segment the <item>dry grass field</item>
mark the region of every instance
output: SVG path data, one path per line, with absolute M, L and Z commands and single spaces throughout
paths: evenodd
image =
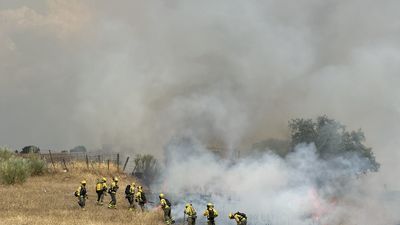
M 144 213 L 132 211 L 128 211 L 128 204 L 124 196 L 124 187 L 134 179 L 123 174 L 117 174 L 115 168 L 111 168 L 112 172 L 108 172 L 106 168 L 100 168 L 88 170 L 84 164 L 75 163 L 74 165 L 70 165 L 70 172 L 63 172 L 60 168 L 55 171 L 50 168 L 50 172 L 46 175 L 35 177 L 30 177 L 25 184 L 6 186 L 8 185 L 0 185 L 0 225 L 92 225 L 101 225 L 105 224 L 124 225 L 163 225 L 162 216 L 160 210 L 152 210 Z M 120 187 L 117 198 L 117 209 L 108 209 L 106 203 L 102 206 L 96 205 L 95 183 L 97 178 L 103 176 L 107 177 L 108 183 L 114 175 L 118 176 L 120 181 L 119 183 Z M 86 212 L 80 209 L 73 194 L 82 179 L 86 179 L 89 198 L 86 203 Z M 105 203 L 110 202 L 110 196 L 105 196 Z

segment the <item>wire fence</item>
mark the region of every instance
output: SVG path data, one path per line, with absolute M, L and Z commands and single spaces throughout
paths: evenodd
M 110 153 L 88 152 L 84 152 L 62 153 L 55 153 L 50 150 L 49 149 L 48 153 L 41 153 L 40 158 L 50 164 L 51 164 L 54 169 L 60 165 L 61 165 L 64 170 L 69 170 L 68 165 L 77 162 L 85 162 L 88 169 L 95 169 L 102 166 L 102 167 L 106 166 L 109 171 L 110 167 L 117 168 L 117 172 L 123 172 L 127 169 L 129 170 L 132 166 L 128 166 L 129 160 L 129 156 L 124 159 L 121 158 L 119 153 Z

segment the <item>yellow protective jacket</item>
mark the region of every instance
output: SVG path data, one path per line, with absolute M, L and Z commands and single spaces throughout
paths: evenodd
M 112 183 L 109 190 L 110 193 L 116 193 L 119 188 L 118 184 L 116 182 L 112 182 Z
M 202 214 L 207 217 L 207 219 L 211 220 L 218 216 L 218 212 L 213 208 L 208 208 L 210 209 L 206 209 L 204 213 Z
M 96 190 L 97 192 L 102 191 L 103 183 L 101 182 L 97 182 L 96 186 Z
M 86 197 L 87 194 L 86 187 L 82 185 L 80 186 L 79 186 L 75 193 L 75 196 L 80 197 L 78 196 Z
M 131 185 L 129 191 L 131 195 L 134 195 L 135 193 L 135 186 L 133 185 Z
M 238 223 L 242 221 L 246 220 L 246 218 L 236 213 L 235 212 L 234 217 L 235 221 Z
M 192 205 L 189 205 L 189 206 L 185 208 L 184 213 L 190 217 L 196 217 L 197 214 L 196 211 Z
M 160 200 L 160 204 L 163 209 L 168 208 L 169 208 L 169 207 L 166 200 L 163 198 L 161 199 Z
M 145 203 L 145 201 L 142 196 L 142 194 L 144 194 L 142 190 L 138 190 L 138 191 L 135 195 L 135 201 L 139 203 Z
M 103 191 L 107 191 L 108 187 L 106 182 L 105 181 L 102 185 Z
M 108 188 L 106 182 L 102 181 L 101 181 L 97 183 L 96 186 L 96 190 L 97 192 L 102 191 L 107 191 Z

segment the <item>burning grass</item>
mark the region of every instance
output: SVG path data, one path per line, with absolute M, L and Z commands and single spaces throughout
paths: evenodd
M 50 169 L 49 173 L 42 176 L 30 177 L 24 184 L 8 186 L 9 185 L 0 185 L 0 194 L 3 198 L 0 202 L 0 210 L 1 214 L 0 221 L 0 225 L 21 225 L 25 224 L 50 225 L 76 224 L 95 225 L 111 224 L 122 225 L 126 224 L 135 225 L 163 225 L 161 212 L 157 211 L 152 211 L 144 213 L 128 211 L 128 205 L 123 193 L 125 186 L 133 181 L 133 178 L 117 172 L 115 167 L 111 167 L 109 172 L 105 167 L 100 167 L 95 170 L 92 168 L 87 169 L 86 164 L 76 162 L 69 165 L 69 172 L 62 172 L 62 168 Z M 102 206 L 96 206 L 96 194 L 94 190 L 96 179 L 101 176 L 107 177 L 109 181 L 113 175 L 120 177 L 120 189 L 117 195 L 117 210 L 108 209 L 106 205 Z M 82 211 L 79 207 L 76 199 L 73 194 L 82 179 L 86 179 L 88 183 L 87 187 L 89 194 L 89 198 L 87 201 L 86 211 Z M 105 201 L 109 201 L 109 196 L 106 196 Z

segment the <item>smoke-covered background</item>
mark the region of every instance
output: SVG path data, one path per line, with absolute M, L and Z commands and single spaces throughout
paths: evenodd
M 197 208 L 199 221 L 205 223 L 205 219 L 202 214 L 208 201 L 213 202 L 220 214 L 217 224 L 234 224 L 226 217 L 229 213 L 239 211 L 247 213 L 249 224 L 260 225 L 324 225 L 394 224 L 399 221 L 399 201 L 392 198 L 389 202 L 385 197 L 391 197 L 368 176 L 358 173 L 368 161 L 354 154 L 336 157 L 329 160 L 320 160 L 314 145 L 301 144 L 295 147 L 294 151 L 288 154 L 284 159 L 272 153 L 257 154 L 235 160 L 223 160 L 208 152 L 201 143 L 189 137 L 175 139 L 168 144 L 167 153 L 168 165 L 160 186 L 155 189 L 168 191 L 170 199 L 179 203 L 173 208 L 175 218 L 181 218 L 185 202 L 191 202 Z
M 380 189 L 385 184 L 390 189 L 400 189 L 397 173 L 399 169 L 400 101 L 400 29 L 399 2 L 388 0 L 323 1 L 315 0 L 288 1 L 284 0 L 232 0 L 228 1 L 216 0 L 191 1 L 177 0 L 89 1 L 67 0 L 2 0 L 0 5 L 0 144 L 16 149 L 32 143 L 46 149 L 68 149 L 81 143 L 91 149 L 104 148 L 127 152 L 148 152 L 161 157 L 165 146 L 172 137 L 190 134 L 204 146 L 213 145 L 224 146 L 228 149 L 244 149 L 256 142 L 271 137 L 288 137 L 287 121 L 292 118 L 327 114 L 353 129 L 362 128 L 381 165 L 380 173 L 370 176 L 367 183 L 359 186 Z

